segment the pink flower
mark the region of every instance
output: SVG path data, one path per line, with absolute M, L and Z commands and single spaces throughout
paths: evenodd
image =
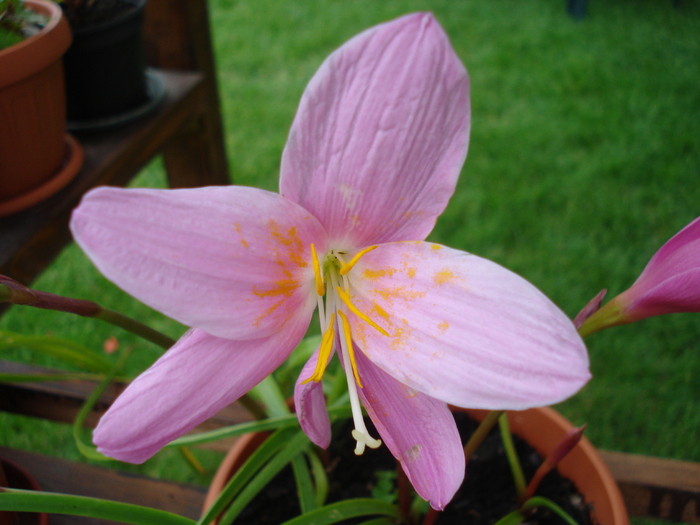
M 464 458 L 457 430 L 447 404 L 494 409 L 518 409 L 557 402 L 575 393 L 589 378 L 586 348 L 569 319 L 531 284 L 500 266 L 469 254 L 424 241 L 452 194 L 467 151 L 470 116 L 467 75 L 442 29 L 430 14 L 413 14 L 365 31 L 331 54 L 311 80 L 302 98 L 281 162 L 280 195 L 247 187 L 218 187 L 182 190 L 97 189 L 87 195 L 72 217 L 74 238 L 104 274 L 130 294 L 192 328 L 163 357 L 131 384 L 97 425 L 93 439 L 103 454 L 138 463 L 244 394 L 282 363 L 303 337 L 317 307 L 324 341 L 303 370 L 294 394 L 301 427 L 322 448 L 329 444 L 330 428 L 320 381 L 328 360 L 337 353 L 345 369 L 355 423 L 356 453 L 381 443 L 365 429 L 360 404 L 366 408 L 387 448 L 399 459 L 418 493 L 440 509 L 451 499 L 464 477 Z
M 691 312 L 700 312 L 700 218 L 697 218 L 675 235 L 657 251 L 633 285 L 627 290 L 614 298 L 584 322 L 580 329 L 581 335 L 588 335 L 609 327 L 635 322 L 649 317 L 672 313 Z

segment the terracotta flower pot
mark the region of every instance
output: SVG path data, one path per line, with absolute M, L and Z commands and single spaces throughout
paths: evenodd
M 0 203 L 4 203 L 36 189 L 60 172 L 66 160 L 67 151 L 65 133 L 66 116 L 64 83 L 61 57 L 71 43 L 70 30 L 57 4 L 38 0 L 25 0 L 29 9 L 47 16 L 50 20 L 41 32 L 0 52 L 0 156 Z
M 557 467 L 561 474 L 572 481 L 587 503 L 592 503 L 593 522 L 602 525 L 629 525 L 629 520 L 620 491 L 612 475 L 600 456 L 585 436 L 579 443 Z M 521 411 L 509 411 L 509 420 L 512 431 L 531 445 L 541 456 L 545 456 L 573 426 L 572 424 L 551 408 L 544 407 Z M 267 433 L 256 433 L 242 436 L 233 446 L 221 464 L 211 484 L 204 503 L 205 510 L 212 505 L 227 482 L 248 457 L 267 437 Z M 482 420 L 487 411 L 453 408 L 453 411 L 463 411 L 475 420 Z
M 38 482 L 24 469 L 10 460 L 0 458 L 0 464 L 2 477 L 6 479 L 8 487 L 26 490 L 40 490 Z M 49 525 L 49 516 L 45 513 L 18 513 L 0 512 L 0 523 L 16 523 L 19 525 Z M 6 517 L 8 521 L 1 521 Z

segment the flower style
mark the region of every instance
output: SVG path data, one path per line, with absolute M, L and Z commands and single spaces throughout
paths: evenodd
M 693 312 L 700 312 L 700 218 L 696 218 L 662 246 L 651 259 L 638 278 L 631 287 L 608 302 L 605 306 L 588 317 L 579 330 L 582 335 L 589 335 L 605 328 L 634 322 L 650 317 L 672 313 Z
M 76 240 L 104 275 L 138 299 L 193 328 L 125 390 L 97 426 L 93 439 L 102 453 L 122 460 L 140 462 L 244 394 L 282 363 L 303 337 L 316 308 L 319 312 L 323 341 L 302 371 L 294 393 L 300 425 L 316 445 L 328 446 L 331 431 L 320 381 L 328 362 L 336 352 L 345 370 L 353 412 L 358 453 L 381 442 L 365 428 L 360 405 L 366 409 L 384 443 L 399 461 L 419 494 L 439 509 L 449 502 L 463 479 L 465 462 L 460 440 L 447 403 L 474 408 L 519 409 L 561 401 L 575 392 L 589 379 L 587 351 L 570 320 L 530 283 L 494 263 L 441 245 L 423 242 L 451 196 L 466 155 L 470 120 L 467 74 L 440 26 L 430 14 L 412 14 L 363 32 L 334 52 L 321 66 L 304 93 L 282 157 L 279 194 L 246 187 L 215 187 L 181 190 L 97 189 L 89 193 L 74 213 L 71 226 Z

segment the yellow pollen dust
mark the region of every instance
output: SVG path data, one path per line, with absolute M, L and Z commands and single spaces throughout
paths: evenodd
M 302 385 L 311 381 L 318 382 L 321 380 L 325 371 L 332 348 L 335 335 L 334 323 L 335 321 L 335 312 L 331 316 L 328 329 L 323 336 L 319 351 L 316 367 L 313 374 L 308 378 L 301 382 Z
M 378 247 L 378 245 L 374 245 L 364 249 L 357 253 L 347 264 L 343 264 L 339 271 L 340 275 L 346 275 L 359 260 L 362 256 Z
M 358 317 L 374 328 L 382 334 L 386 336 L 389 336 L 388 332 L 385 330 L 370 318 L 359 310 L 356 307 L 351 301 L 349 294 L 345 292 L 338 286 L 336 289 L 340 298 L 347 307 Z
M 351 362 L 353 374 L 356 382 L 359 387 L 363 388 L 359 375 L 356 362 L 352 340 L 351 331 L 350 325 L 346 317 L 343 312 L 339 310 L 338 313 L 343 325 L 343 331 L 346 339 L 347 347 L 347 351 Z
M 315 279 L 316 291 L 319 296 L 323 296 L 325 293 L 325 288 L 323 280 L 323 277 L 321 273 L 320 266 L 314 244 L 311 243 L 312 260 L 313 268 Z

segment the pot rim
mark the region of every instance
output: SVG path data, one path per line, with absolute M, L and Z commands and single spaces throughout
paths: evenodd
M 40 32 L 0 52 L 0 88 L 10 85 L 20 80 L 28 77 L 42 70 L 54 62 L 58 61 L 70 45 L 72 38 L 68 24 L 58 4 L 42 0 L 25 0 L 25 4 L 32 10 L 49 17 L 49 22 Z

